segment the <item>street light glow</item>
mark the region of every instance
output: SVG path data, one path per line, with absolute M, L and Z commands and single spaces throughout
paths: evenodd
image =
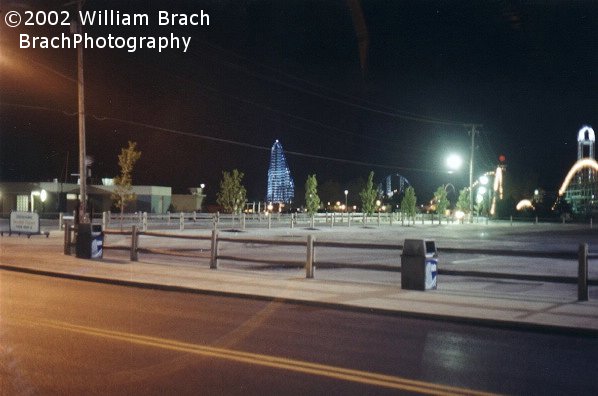
M 459 169 L 462 165 L 463 161 L 462 157 L 457 154 L 452 154 L 447 157 L 446 161 L 446 165 L 450 171 L 455 171 Z

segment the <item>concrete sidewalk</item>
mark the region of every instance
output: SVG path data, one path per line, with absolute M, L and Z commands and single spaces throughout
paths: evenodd
M 438 290 L 424 292 L 400 290 L 400 273 L 344 269 L 316 270 L 316 279 L 305 279 L 305 271 L 296 269 L 273 270 L 245 267 L 224 262 L 218 270 L 210 270 L 208 255 L 192 264 L 188 262 L 174 263 L 171 256 L 141 256 L 138 262 L 129 261 L 127 252 L 106 251 L 104 260 L 84 260 L 62 254 L 62 233 L 52 232 L 49 238 L 3 237 L 0 244 L 0 269 L 18 271 L 77 279 L 167 290 L 240 296 L 248 298 L 273 299 L 389 314 L 441 319 L 490 325 L 598 336 L 598 291 L 594 286 L 590 290 L 590 302 L 577 302 L 577 289 L 575 285 L 526 281 L 512 281 L 454 276 L 438 276 Z

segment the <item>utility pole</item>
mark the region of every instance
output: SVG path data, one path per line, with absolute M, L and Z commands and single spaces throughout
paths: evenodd
M 472 221 L 471 215 L 473 214 L 473 172 L 474 160 L 475 140 L 475 136 L 478 131 L 476 130 L 476 126 L 480 126 L 482 125 L 471 124 L 471 129 L 469 133 L 471 134 L 471 149 L 470 153 L 469 176 L 469 205 L 470 217 Z
M 85 108 L 84 97 L 84 80 L 83 57 L 83 46 L 79 45 L 77 49 L 78 73 L 78 121 L 79 159 L 80 198 L 79 213 L 79 223 L 89 223 L 90 221 L 87 212 L 87 175 L 86 152 Z M 82 34 L 82 25 L 79 16 L 82 9 L 82 0 L 77 1 L 77 19 L 73 22 L 75 29 L 74 33 Z

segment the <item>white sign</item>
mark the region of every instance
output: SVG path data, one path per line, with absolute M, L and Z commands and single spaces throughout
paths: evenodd
M 34 212 L 23 212 L 13 211 L 10 215 L 10 221 L 9 226 L 10 232 L 15 233 L 38 234 L 40 233 L 40 225 L 39 214 Z

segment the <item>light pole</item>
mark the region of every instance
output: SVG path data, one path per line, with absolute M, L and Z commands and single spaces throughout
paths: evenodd
M 345 200 L 345 206 L 347 213 L 348 211 L 348 203 L 347 205 L 348 195 L 349 191 L 348 190 L 344 190 Z
M 89 223 L 89 219 L 87 213 L 87 177 L 86 154 L 85 108 L 84 99 L 84 80 L 83 57 L 83 46 L 79 45 L 77 49 L 78 75 L 77 83 L 78 89 L 78 129 L 79 151 L 79 164 L 80 194 L 79 214 L 78 218 L 80 223 Z M 77 19 L 71 23 L 71 33 L 77 33 L 82 34 L 82 24 L 78 18 L 82 9 L 82 0 L 77 0 Z

